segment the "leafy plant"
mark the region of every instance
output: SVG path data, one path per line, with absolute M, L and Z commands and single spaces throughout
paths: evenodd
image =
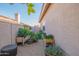
M 54 36 L 52 35 L 46 35 L 46 37 L 44 38 L 49 39 L 54 39 Z
M 32 14 L 30 13 L 35 13 L 35 9 L 34 8 L 33 9 L 34 5 L 35 4 L 30 3 L 26 4 L 28 8 L 28 15 Z
M 51 45 L 45 49 L 46 54 L 56 56 L 63 56 L 63 53 L 60 47 L 56 46 L 57 45 L 51 46 Z
M 54 36 L 52 35 L 46 35 L 45 38 L 46 45 L 47 43 L 48 45 L 51 44 L 53 44 L 51 45 L 55 44 Z
M 30 32 L 30 30 L 25 28 L 19 28 L 18 33 L 17 31 L 17 36 L 20 37 L 24 37 L 24 39 L 27 35 L 31 35 L 29 34 Z
M 32 32 L 31 33 L 31 39 L 34 43 L 35 42 L 38 40 L 36 33 Z
M 38 35 L 38 39 L 44 39 L 46 35 L 46 33 L 44 33 L 41 29 L 40 31 L 35 33 Z
M 24 37 L 25 35 L 25 30 L 23 28 L 19 28 L 18 33 L 17 31 L 17 36 L 20 37 Z
M 35 34 L 37 39 L 43 39 L 43 34 L 40 32 L 36 32 Z

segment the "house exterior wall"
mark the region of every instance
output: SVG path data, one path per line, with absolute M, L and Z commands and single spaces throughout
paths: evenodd
M 0 48 L 1 48 L 6 45 L 11 44 L 15 44 L 16 32 L 17 34 L 18 28 L 24 27 L 22 25 L 9 23 L 8 22 L 0 21 Z
M 57 44 L 69 55 L 78 55 L 79 57 L 79 51 L 78 53 L 79 49 L 79 4 L 52 4 L 49 8 L 45 15 L 44 16 L 42 20 L 44 21 L 45 19 L 45 32 L 48 34 L 53 34 L 55 37 L 56 44 Z
M 40 29 L 39 25 L 34 25 L 36 26 L 32 26 L 32 31 L 35 32 L 39 32 L 40 30 Z

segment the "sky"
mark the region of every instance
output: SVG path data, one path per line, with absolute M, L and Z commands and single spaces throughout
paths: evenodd
M 34 8 L 36 12 L 31 14 L 32 15 L 28 15 L 27 10 L 27 6 L 24 4 L 20 4 L 22 3 L 18 4 L 19 3 L 15 4 L 11 5 L 9 3 L 3 4 L 5 3 L 0 3 L 0 15 L 6 16 L 10 18 L 15 19 L 15 13 L 17 13 L 17 11 L 20 15 L 20 19 L 22 20 L 19 20 L 23 23 L 33 26 L 37 24 L 39 20 L 40 13 L 42 8 L 42 4 L 40 3 L 34 3 Z

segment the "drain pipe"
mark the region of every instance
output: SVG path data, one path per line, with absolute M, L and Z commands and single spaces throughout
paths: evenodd
M 11 45 L 12 43 L 12 22 L 11 24 Z

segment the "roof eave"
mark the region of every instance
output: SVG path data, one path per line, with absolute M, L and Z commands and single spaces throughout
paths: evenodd
M 43 20 L 42 19 L 46 13 L 51 4 L 52 3 L 47 3 L 43 4 L 42 10 L 40 14 L 40 17 L 39 20 L 40 18 L 39 23 Z

